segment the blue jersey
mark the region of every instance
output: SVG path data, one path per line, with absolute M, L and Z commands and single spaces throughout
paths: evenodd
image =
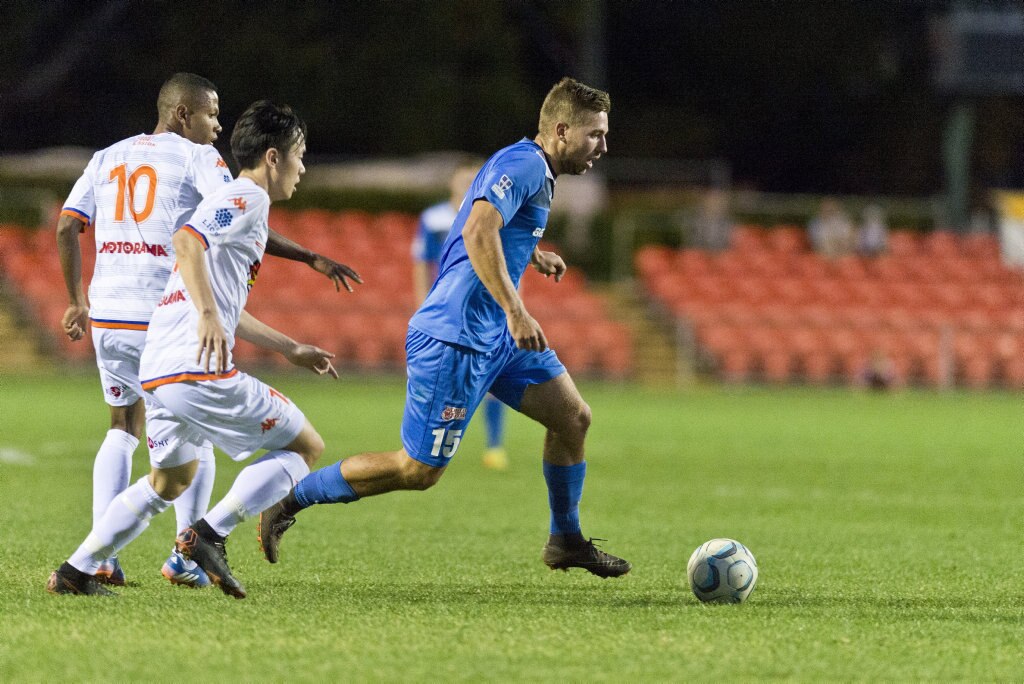
M 555 178 L 544 152 L 535 142 L 525 138 L 519 142 L 500 150 L 489 159 L 478 173 L 456 217 L 450 233 L 443 246 L 437 279 L 423 304 L 410 320 L 410 327 L 436 339 L 486 352 L 496 347 L 507 333 L 507 322 L 504 312 L 480 280 L 469 261 L 462 233 L 473 205 L 477 199 L 487 200 L 501 214 L 504 224 L 499 233 L 508 274 L 516 288 L 546 227 L 553 195 Z
M 421 213 L 416 235 L 412 245 L 412 255 L 415 260 L 436 265 L 440 259 L 443 245 L 451 229 L 456 216 L 456 212 L 447 200 L 428 208 Z

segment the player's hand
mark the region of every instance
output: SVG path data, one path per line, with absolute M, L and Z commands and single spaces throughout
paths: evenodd
M 338 380 L 339 375 L 330 360 L 336 355 L 313 345 L 305 344 L 297 344 L 284 356 L 293 364 L 300 367 L 307 368 L 320 375 L 328 375 Z
M 204 367 L 207 373 L 211 373 L 211 363 L 215 357 L 214 371 L 219 374 L 227 370 L 228 345 L 226 336 L 218 315 L 214 313 L 200 314 L 197 332 L 199 340 L 198 351 L 196 359 L 197 364 Z M 203 360 L 205 355 L 205 367 Z
M 540 325 L 534 318 L 527 313 L 525 308 L 520 308 L 507 315 L 508 324 L 510 332 L 518 348 L 530 351 L 543 351 L 547 349 L 548 344 Z
M 559 282 L 564 275 L 567 269 L 565 262 L 560 256 L 553 252 L 535 250 L 531 257 L 531 263 L 536 270 L 546 277 L 553 275 L 555 276 L 555 281 Z
M 322 255 L 316 255 L 311 265 L 313 269 L 331 279 L 339 292 L 342 286 L 350 293 L 354 291 L 349 282 L 351 280 L 361 285 L 363 282 L 359 274 L 353 269 L 346 265 L 342 264 Z
M 73 341 L 77 341 L 83 338 L 86 331 L 89 311 L 88 307 L 79 305 L 69 305 L 62 318 L 62 327 L 69 338 Z

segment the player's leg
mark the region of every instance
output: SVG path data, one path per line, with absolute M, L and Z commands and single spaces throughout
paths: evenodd
M 145 421 L 145 409 L 138 377 L 138 362 L 145 336 L 145 331 L 93 328 L 93 341 L 104 399 L 110 409 L 110 427 L 94 459 L 93 472 L 93 523 L 98 522 L 113 499 L 130 485 L 132 458 L 143 433 Z M 126 579 L 117 557 L 105 559 L 96 576 L 103 582 L 123 586 Z
M 486 449 L 482 461 L 485 467 L 495 470 L 506 470 L 508 466 L 508 459 L 504 444 L 505 405 L 489 393 L 484 400 L 484 412 L 486 435 Z
M 154 422 L 150 421 L 149 435 L 156 435 L 162 446 L 159 457 L 155 457 L 151 448 L 152 471 L 116 497 L 79 547 L 61 567 L 51 575 L 47 588 L 51 593 L 82 594 L 111 594 L 97 581 L 96 574 L 103 562 L 137 537 L 148 527 L 150 519 L 170 506 L 172 500 L 188 487 L 195 472 L 198 459 L 197 445 L 189 440 L 187 431 L 164 420 L 162 429 L 154 429 Z
M 579 517 L 579 507 L 586 475 L 585 440 L 591 421 L 591 411 L 555 354 L 551 350 L 538 354 L 517 353 L 490 391 L 514 408 L 543 425 L 546 429 L 543 451 L 543 471 L 548 490 L 550 511 L 550 535 L 543 553 L 543 561 L 553 569 L 583 568 L 601 577 L 622 576 L 632 568 L 628 562 L 599 550 L 582 535 Z
M 215 462 L 213 446 L 209 441 L 205 441 L 200 447 L 197 469 L 191 483 L 185 491 L 173 501 L 176 518 L 176 535 L 199 520 L 208 511 L 215 475 Z M 203 588 L 209 586 L 212 582 L 201 567 L 193 561 L 184 557 L 173 544 L 171 552 L 161 568 L 161 574 L 172 584 L 193 588 Z
M 309 471 L 309 465 L 316 462 L 324 448 L 322 439 L 300 410 L 279 392 L 251 376 L 240 374 L 233 378 L 211 382 L 203 382 L 167 392 L 162 386 L 154 392 L 172 410 L 183 416 L 198 432 L 214 442 L 236 460 L 241 460 L 264 448 L 268 452 L 239 473 L 228 493 L 201 518 L 180 532 L 176 544 L 177 550 L 190 560 L 195 561 L 224 592 L 237 598 L 244 598 L 245 590 L 227 565 L 225 539 L 241 521 L 259 513 L 286 495 Z
M 294 524 L 297 512 L 315 504 L 350 503 L 366 497 L 398 490 L 424 490 L 436 484 L 459 447 L 466 428 L 490 381 L 488 357 L 470 350 L 440 342 L 411 329 L 406 344 L 408 381 L 402 428 L 403 448 L 396 451 L 357 454 L 312 473 L 300 482 L 289 495 L 260 516 L 259 537 L 264 554 L 269 562 L 276 563 L 281 536 Z

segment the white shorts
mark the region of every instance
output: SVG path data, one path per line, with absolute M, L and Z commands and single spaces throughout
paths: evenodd
M 143 395 L 139 375 L 139 364 L 146 337 L 146 330 L 136 330 L 101 328 L 92 325 L 92 338 L 105 401 L 110 406 L 120 407 L 134 405 Z
M 295 440 L 305 425 L 305 415 L 282 394 L 254 377 L 239 372 L 232 377 L 209 381 L 172 383 L 160 386 L 146 393 L 146 430 L 151 464 L 154 468 L 165 469 L 185 464 L 198 459 L 202 448 L 209 443 L 214 444 L 236 461 L 244 460 L 261 449 L 271 450 L 283 448 Z

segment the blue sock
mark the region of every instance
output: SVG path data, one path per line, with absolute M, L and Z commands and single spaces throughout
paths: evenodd
M 341 460 L 339 462 L 311 473 L 300 481 L 296 486 L 294 490 L 296 501 L 304 508 L 314 504 L 331 503 L 347 503 L 355 501 L 360 498 L 341 474 Z
M 504 406 L 501 401 L 489 396 L 485 401 L 485 413 L 487 448 L 497 448 L 502 446 L 503 442 L 504 421 L 505 415 Z
M 550 534 L 581 534 L 579 517 L 579 503 L 581 499 L 586 470 L 586 461 L 570 466 L 559 466 L 544 461 L 543 470 L 548 489 L 551 512 Z

